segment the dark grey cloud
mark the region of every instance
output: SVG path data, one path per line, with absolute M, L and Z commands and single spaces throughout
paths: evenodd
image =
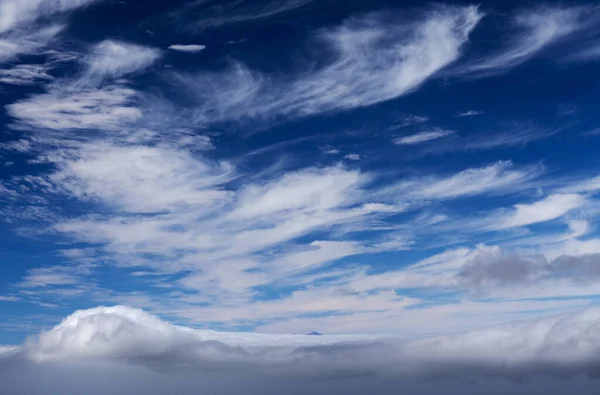
M 467 262 L 458 275 L 463 284 L 475 286 L 492 285 L 515 285 L 527 282 L 553 278 L 557 278 L 586 283 L 600 279 L 600 254 L 592 254 L 575 256 L 569 255 L 563 255 L 553 259 L 549 259 L 541 255 L 523 256 L 515 254 L 507 255 L 500 253 L 482 253 Z

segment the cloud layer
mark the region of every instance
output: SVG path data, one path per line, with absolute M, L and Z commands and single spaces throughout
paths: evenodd
M 369 387 L 380 393 L 388 393 L 384 386 L 393 383 L 411 388 L 414 394 L 429 393 L 435 388 L 460 388 L 463 393 L 477 393 L 483 386 L 496 385 L 513 393 L 542 393 L 551 377 L 562 377 L 557 386 L 580 384 L 582 393 L 592 393 L 592 381 L 598 368 L 598 346 L 600 342 L 594 334 L 600 322 L 600 311 L 594 309 L 527 322 L 519 322 L 458 334 L 417 339 L 399 338 L 342 336 L 270 335 L 214 332 L 173 326 L 140 310 L 116 306 L 75 312 L 54 328 L 31 339 L 20 348 L 3 348 L 0 354 L 0 387 L 11 394 L 19 388 L 26 393 L 34 393 L 45 385 L 61 389 L 63 394 L 76 393 L 82 376 L 88 384 L 108 375 L 112 377 L 112 393 L 124 394 L 144 388 L 147 380 L 154 381 L 159 374 L 166 383 L 177 379 L 187 387 L 182 393 L 187 393 L 199 383 L 193 377 L 202 377 L 209 371 L 207 386 L 220 385 L 231 391 L 250 393 L 257 391 L 276 392 L 280 386 L 304 383 L 299 392 L 349 388 L 362 389 Z M 20 378 L 38 374 L 30 383 L 17 387 L 8 375 L 16 373 Z M 120 369 L 130 373 L 128 381 L 113 373 Z M 233 378 L 240 380 L 236 390 L 227 387 Z M 56 373 L 54 377 L 47 374 L 51 369 Z M 513 380 L 519 380 L 520 384 L 509 384 Z

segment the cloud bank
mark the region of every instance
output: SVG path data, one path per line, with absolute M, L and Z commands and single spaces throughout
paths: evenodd
M 530 321 L 519 322 L 457 334 L 419 338 L 403 338 L 342 335 L 338 336 L 272 335 L 245 333 L 224 333 L 174 326 L 140 310 L 119 306 L 97 308 L 75 312 L 54 328 L 29 339 L 22 347 L 0 347 L 0 386 L 4 393 L 36 394 L 43 388 L 50 388 L 50 393 L 75 394 L 83 386 L 111 377 L 101 388 L 116 394 L 127 394 L 147 388 L 151 394 L 163 392 L 165 383 L 184 394 L 210 387 L 214 393 L 276 393 L 286 386 L 291 393 L 325 393 L 332 390 L 344 390 L 348 393 L 359 393 L 369 388 L 376 393 L 394 393 L 400 385 L 408 394 L 426 394 L 452 389 L 471 394 L 488 387 L 488 393 L 547 393 L 549 382 L 561 390 L 569 385 L 580 386 L 581 393 L 592 393 L 600 363 L 598 356 L 600 341 L 597 329 L 600 325 L 600 310 L 596 308 Z M 148 388 L 148 381 L 164 383 L 153 389 Z

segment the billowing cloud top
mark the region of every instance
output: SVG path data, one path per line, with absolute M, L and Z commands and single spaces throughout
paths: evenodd
M 142 311 L 117 305 L 75 312 L 54 328 L 31 339 L 21 348 L 3 348 L 0 354 L 0 366 L 9 363 L 24 366 L 22 374 L 28 375 L 37 370 L 55 370 L 61 377 L 39 376 L 37 386 L 60 384 L 68 394 L 77 386 L 77 380 L 68 374 L 84 372 L 91 375 L 97 361 L 102 361 L 102 369 L 93 374 L 101 377 L 107 374 L 107 369 L 121 369 L 138 373 L 127 383 L 119 383 L 118 394 L 144 386 L 138 375 L 155 380 L 157 374 L 172 375 L 186 382 L 210 369 L 211 380 L 218 382 L 226 377 L 239 379 L 251 373 L 254 377 L 251 390 L 273 391 L 280 385 L 305 381 L 307 389 L 320 390 L 319 379 L 326 379 L 341 389 L 362 377 L 376 376 L 400 385 L 415 381 L 422 384 L 433 378 L 451 386 L 467 378 L 477 381 L 484 381 L 526 378 L 522 389 L 531 390 L 536 377 L 558 376 L 567 377 L 590 374 L 598 368 L 598 340 L 594 330 L 600 323 L 600 311 L 593 308 L 581 313 L 560 315 L 531 322 L 520 322 L 453 335 L 418 338 L 363 336 L 341 336 L 277 335 L 217 332 L 174 326 Z M 0 370 L 3 386 L 14 392 L 18 386 L 6 385 L 6 378 Z

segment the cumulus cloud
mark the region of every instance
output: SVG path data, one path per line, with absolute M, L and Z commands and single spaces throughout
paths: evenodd
M 424 15 L 421 19 L 409 22 L 401 16 L 395 21 L 381 14 L 348 21 L 339 27 L 324 31 L 317 37 L 335 55 L 332 61 L 317 69 L 304 71 L 295 77 L 267 77 L 238 63 L 225 73 L 192 75 L 175 72 L 174 81 L 190 92 L 197 102 L 197 118 L 215 121 L 253 117 L 270 118 L 311 115 L 325 112 L 344 110 L 366 106 L 398 97 L 412 91 L 460 56 L 462 46 L 468 41 L 469 35 L 482 17 L 476 7 L 440 7 Z
M 394 144 L 399 145 L 409 145 L 420 144 L 429 141 L 438 139 L 454 134 L 454 131 L 437 129 L 437 130 L 417 133 L 417 134 L 397 138 L 393 140 Z
M 169 49 L 182 52 L 186 52 L 195 53 L 200 52 L 206 48 L 206 46 L 204 45 L 195 45 L 189 44 L 185 45 L 173 44 L 175 45 L 171 45 L 167 48 Z
M 124 394 L 147 388 L 152 393 L 161 393 L 165 382 L 185 394 L 214 386 L 214 393 L 277 393 L 283 388 L 300 393 L 330 393 L 337 390 L 346 393 L 361 393 L 368 389 L 377 393 L 387 393 L 401 386 L 412 394 L 438 393 L 442 389 L 454 389 L 462 393 L 479 393 L 486 387 L 489 393 L 548 393 L 543 380 L 563 379 L 553 382 L 556 389 L 571 386 L 583 379 L 590 387 L 579 388 L 584 393 L 593 393 L 595 372 L 598 365 L 598 340 L 596 335 L 600 312 L 594 309 L 455 334 L 421 338 L 403 338 L 343 335 L 339 336 L 269 335 L 246 333 L 224 333 L 174 326 L 140 310 L 116 306 L 77 311 L 52 329 L 32 338 L 22 347 L 0 347 L 0 385 L 8 392 L 34 393 L 50 385 L 64 394 L 77 393 L 82 384 L 89 384 L 110 376 L 111 393 Z M 149 380 L 164 383 L 153 389 L 146 386 Z M 230 382 L 237 382 L 238 386 L 230 387 Z M 120 370 L 128 375 L 114 374 Z M 516 378 L 520 384 L 509 383 Z M 22 380 L 10 380 L 11 375 Z M 100 387 L 105 391 L 107 384 Z

